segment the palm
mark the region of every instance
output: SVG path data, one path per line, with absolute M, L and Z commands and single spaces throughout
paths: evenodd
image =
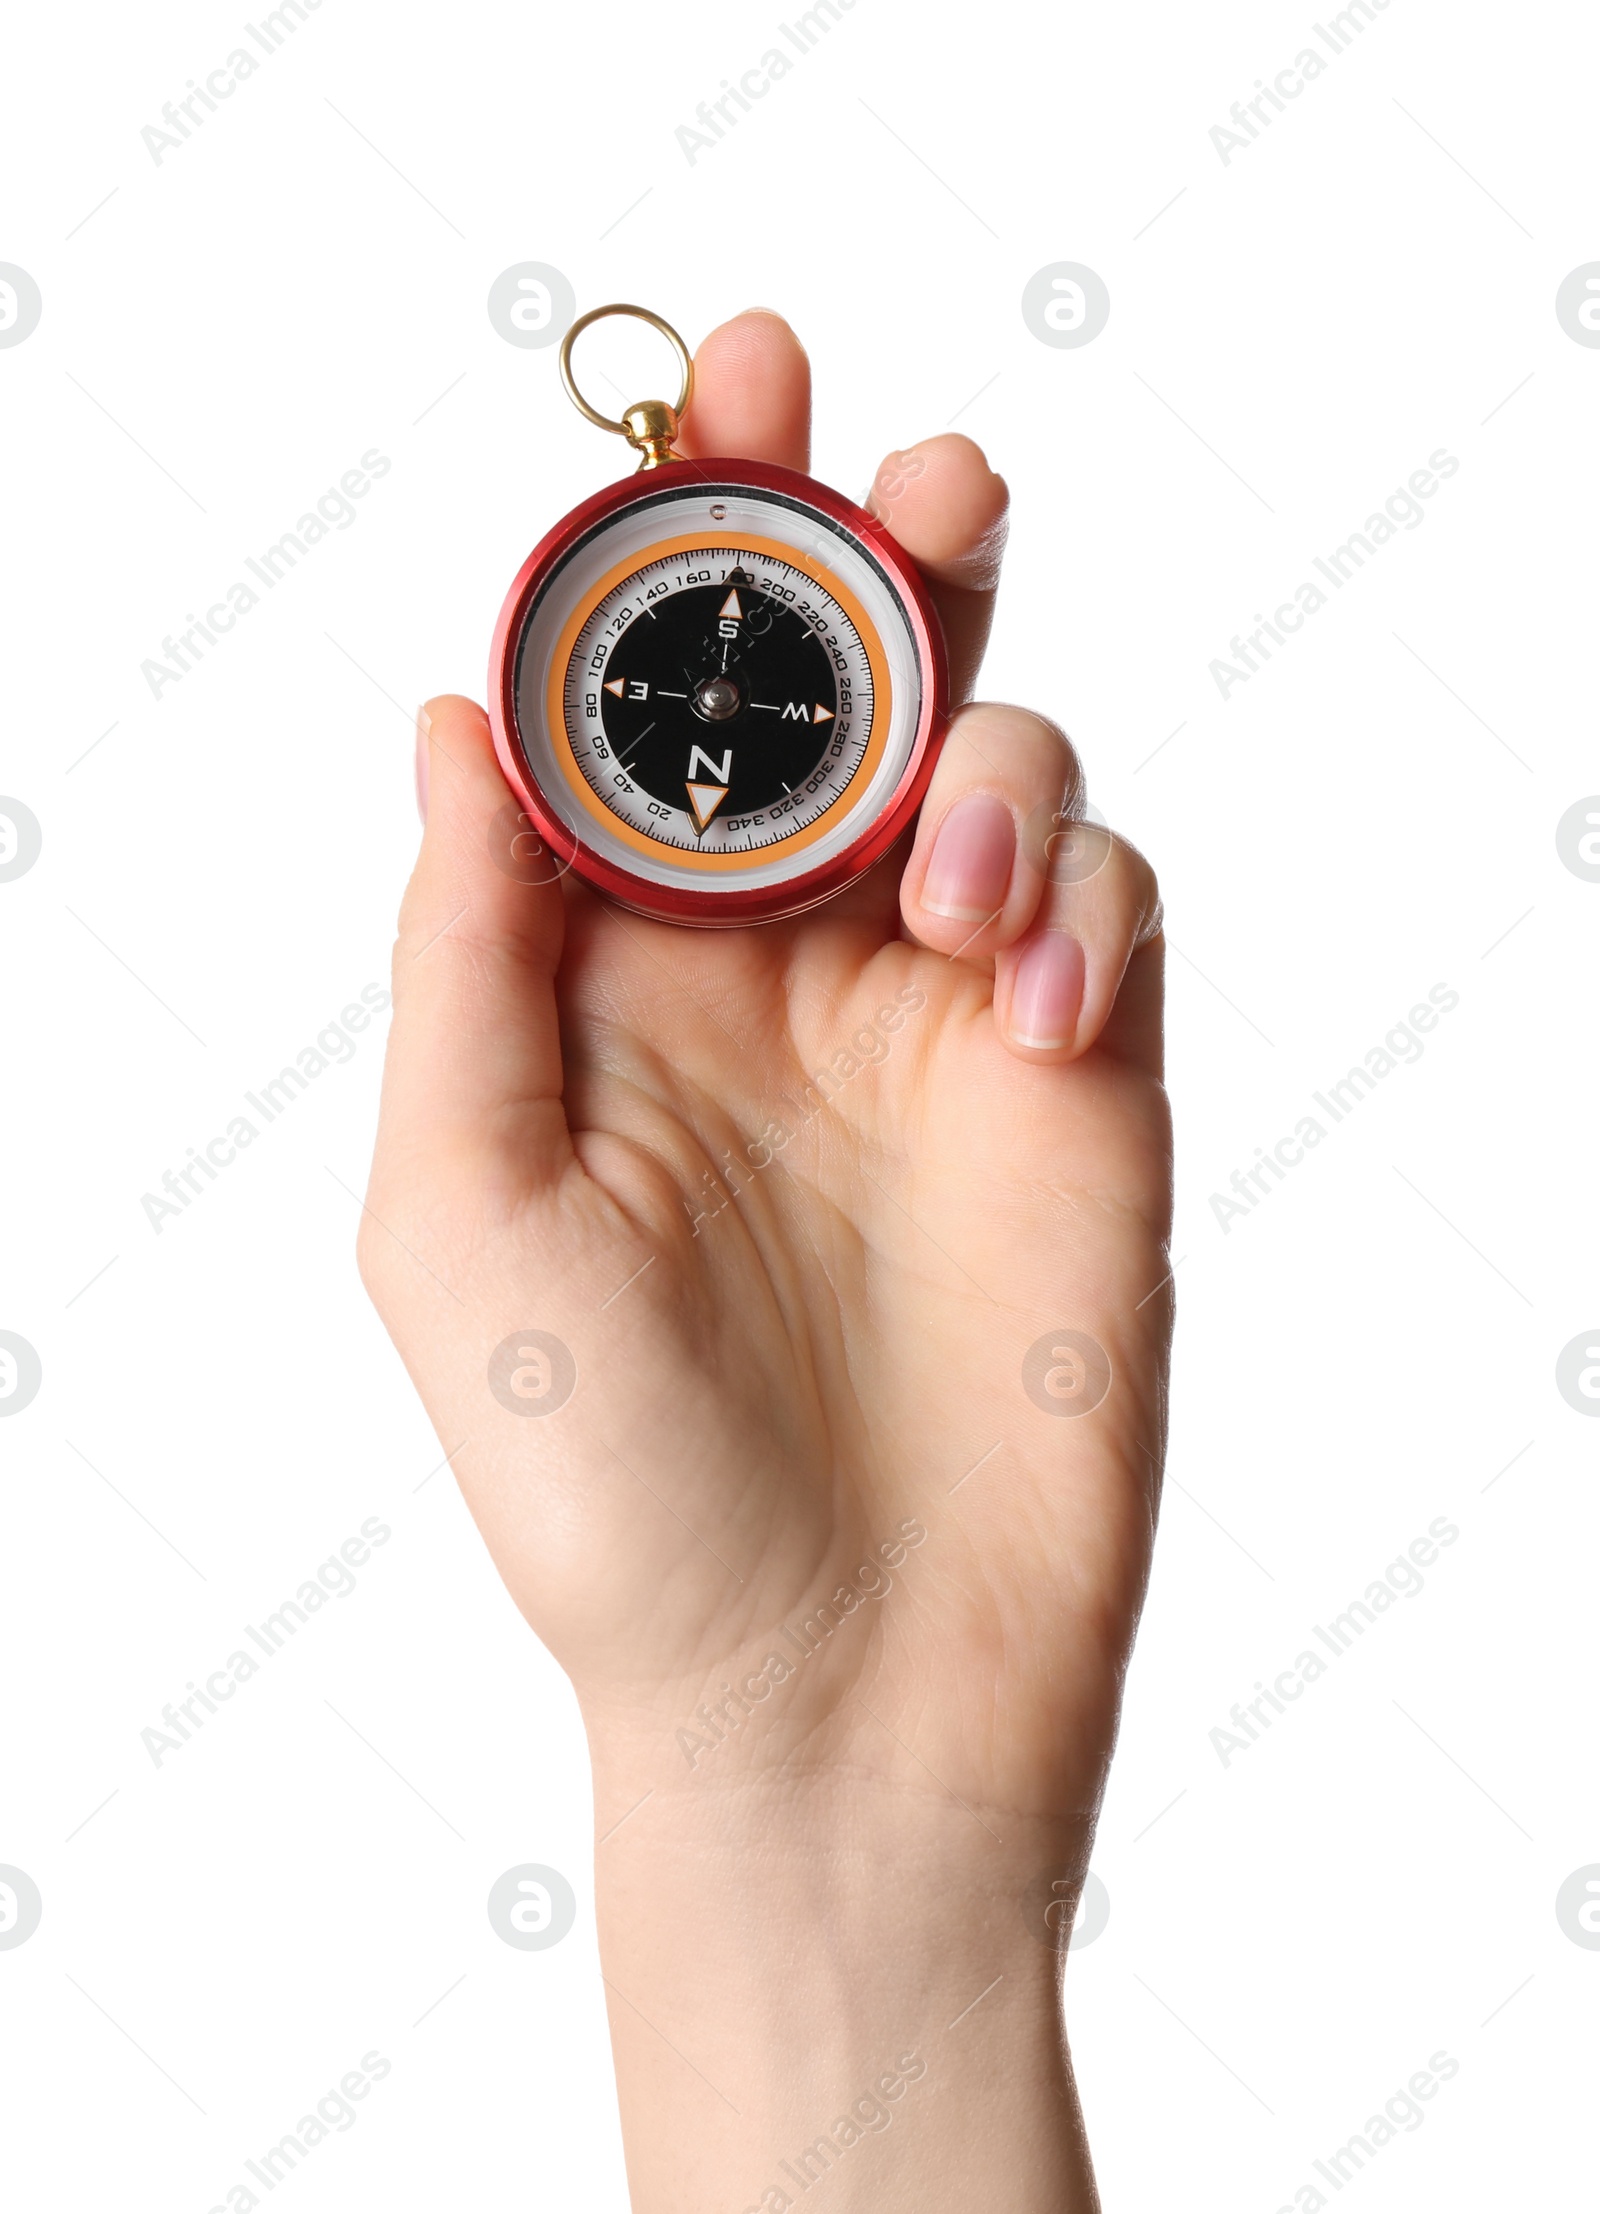
M 1107 1044 L 1070 1069 L 1029 1067 L 1006 1054 L 988 1017 L 988 979 L 898 937 L 892 862 L 845 903 L 762 932 L 692 935 L 619 914 L 582 895 L 570 902 L 559 993 L 573 1162 L 564 1183 L 506 1229 L 487 1276 L 506 1322 L 560 1328 L 573 1347 L 581 1385 L 552 1425 L 507 1423 L 490 1453 L 464 1456 L 457 1469 L 490 1528 L 504 1528 L 506 1498 L 539 1481 L 546 1510 L 525 1543 L 499 1545 L 502 1572 L 584 1692 L 619 1683 L 678 1718 L 777 1650 L 910 1519 L 930 1533 L 904 1567 L 891 1639 L 878 1606 L 858 1607 L 788 1701 L 791 1726 L 809 1731 L 854 1693 L 897 1710 L 911 1684 L 923 1686 L 945 1742 L 925 1754 L 965 1797 L 1006 1791 L 1003 1765 L 1037 1775 L 1042 1736 L 1060 1736 L 1062 1689 L 1074 1684 L 1094 1714 L 1142 1578 L 1158 1420 L 1139 1383 L 1152 1377 L 1166 1302 L 1135 1305 L 1163 1277 L 1165 1109 L 1158 1083 Z M 1084 1422 L 1052 1420 L 1022 1389 L 1022 1357 L 1043 1332 L 1081 1328 L 1106 1345 L 1122 1387 Z M 959 1681 L 1002 1657 L 1007 1728 L 975 1763 L 961 1748 Z

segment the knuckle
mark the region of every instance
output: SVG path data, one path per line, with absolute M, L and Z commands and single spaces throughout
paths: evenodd
M 1163 904 L 1156 870 L 1146 856 L 1119 833 L 1113 833 L 1117 866 L 1126 886 L 1129 904 L 1135 915 L 1135 942 L 1141 944 L 1155 936 L 1162 926 Z
M 1025 708 L 1007 703 L 979 702 L 963 708 L 952 724 L 950 735 L 951 758 L 968 776 L 996 783 L 1031 802 L 1041 791 L 1061 801 L 1064 812 L 1072 810 L 1080 800 L 1085 786 L 1080 758 L 1068 734 L 1051 719 Z

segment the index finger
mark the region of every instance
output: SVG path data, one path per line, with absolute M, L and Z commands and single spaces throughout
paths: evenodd
M 971 695 L 989 632 L 1007 527 L 1008 489 L 976 444 L 960 433 L 942 433 L 890 458 L 880 470 L 866 505 L 899 541 L 926 577 L 943 623 L 949 656 L 953 705 L 959 705 Z M 678 445 L 686 457 L 741 456 L 806 471 L 810 463 L 810 368 L 804 350 L 788 322 L 771 310 L 750 308 L 711 331 L 695 353 L 695 386 Z
M 785 319 L 770 310 L 751 308 L 716 328 L 703 340 L 694 357 L 694 390 L 682 424 L 679 449 L 687 457 L 741 457 L 807 471 L 810 451 L 810 366 L 803 348 Z

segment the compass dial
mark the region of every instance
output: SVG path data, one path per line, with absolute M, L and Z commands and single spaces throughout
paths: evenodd
M 932 649 L 892 572 L 896 550 L 864 515 L 858 531 L 820 504 L 824 499 L 852 518 L 860 512 L 787 471 L 768 474 L 819 494 L 819 503 L 743 483 L 715 481 L 681 463 L 659 473 L 675 481 L 606 496 L 610 511 L 548 558 L 536 555 L 505 619 L 513 771 L 533 794 L 557 852 L 573 846 L 573 866 L 651 913 L 658 908 L 633 885 L 691 888 L 708 921 L 719 897 L 736 920 L 806 904 L 846 881 L 842 858 L 869 843 L 920 779 L 933 719 Z
M 686 854 L 755 855 L 808 831 L 840 801 L 868 753 L 874 723 L 876 639 L 869 648 L 859 617 L 790 559 L 764 557 L 745 546 L 709 543 L 656 559 L 628 573 L 588 609 L 560 669 L 560 716 L 577 768 L 594 798 L 635 831 Z

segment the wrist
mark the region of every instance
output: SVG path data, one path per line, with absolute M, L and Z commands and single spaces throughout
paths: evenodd
M 780 2213 L 826 2172 L 834 2211 L 1004 2204 L 1009 2214 L 1088 2209 L 1095 2203 L 1059 2017 L 1059 1957 L 1039 1901 L 1084 1866 L 1085 1824 L 1016 1817 L 962 1804 L 926 1773 L 907 1781 L 843 1764 L 778 1775 L 691 1775 L 638 1789 L 638 1770 L 596 1753 L 596 1904 L 635 2214 Z

